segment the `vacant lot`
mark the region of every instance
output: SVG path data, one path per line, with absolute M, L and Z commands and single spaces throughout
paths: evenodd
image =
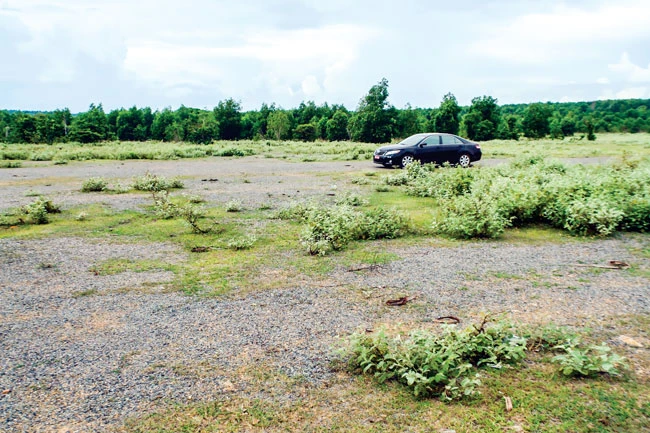
M 427 199 L 402 197 L 396 189 L 377 189 L 382 177 L 396 173 L 365 161 L 296 162 L 258 157 L 170 161 L 74 162 L 64 165 L 40 163 L 0 171 L 0 213 L 9 213 L 43 195 L 62 208 L 46 225 L 0 225 L 0 431 L 442 431 L 640 431 L 650 428 L 650 335 L 650 237 L 646 234 L 621 234 L 608 238 L 577 238 L 547 227 L 508 230 L 498 241 L 459 241 L 437 237 L 427 232 L 430 217 Z M 487 371 L 480 389 L 482 398 L 452 404 L 416 399 L 396 385 L 376 385 L 371 379 L 353 376 L 334 364 L 334 346 L 355 331 L 371 332 L 384 325 L 394 329 L 438 328 L 437 317 L 456 316 L 464 327 L 479 322 L 488 313 L 497 313 L 523 326 L 560 325 L 572 329 L 588 342 L 606 343 L 630 362 L 626 377 L 571 380 L 559 376 L 540 355 L 535 355 L 518 371 Z M 300 242 L 301 224 L 276 218 L 275 213 L 295 202 L 333 203 L 351 192 L 369 200 L 368 206 L 394 206 L 406 213 L 415 229 L 402 239 L 353 242 L 348 249 L 325 257 L 308 256 Z M 213 227 L 208 234 L 193 233 L 185 221 L 154 215 L 152 194 L 122 187 L 148 172 L 170 178 L 179 177 L 185 187 L 169 194 L 175 200 L 200 202 L 207 212 L 200 224 Z M 81 192 L 84 181 L 97 176 L 107 181 L 110 191 Z M 407 296 L 413 299 L 402 307 L 387 307 L 385 301 Z M 625 261 L 629 269 L 609 269 L 609 260 Z M 502 397 L 512 396 L 515 409 L 506 412 Z M 244 249 L 231 247 L 243 239 L 252 239 Z

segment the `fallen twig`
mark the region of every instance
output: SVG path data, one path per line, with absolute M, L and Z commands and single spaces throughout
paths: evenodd
M 371 264 L 373 265 L 359 266 L 361 267 L 351 268 L 347 269 L 347 272 L 357 272 L 367 270 L 375 270 L 383 267 L 382 265 L 376 264 Z
M 615 269 L 617 270 L 626 269 L 630 267 L 629 263 L 614 260 L 610 260 L 608 265 L 588 264 L 571 264 L 571 266 L 582 267 L 589 267 L 605 269 Z
M 406 304 L 410 302 L 419 297 L 419 295 L 415 295 L 410 297 L 409 296 L 405 296 L 400 298 L 386 301 L 386 305 L 389 306 L 401 306 Z
M 454 316 L 442 316 L 435 319 L 436 323 L 453 324 L 451 323 L 459 324 L 461 321 L 458 317 Z
M 505 400 L 506 411 L 511 411 L 513 408 L 512 401 L 510 397 L 505 396 L 504 398 Z

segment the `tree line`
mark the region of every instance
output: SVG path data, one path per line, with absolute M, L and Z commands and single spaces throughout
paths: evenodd
M 73 115 L 68 108 L 51 112 L 28 112 L 0 110 L 0 141 L 8 143 L 45 143 L 68 142 L 92 143 L 110 140 L 133 141 L 185 141 L 195 143 L 209 143 L 215 140 L 231 140 L 267 138 L 280 140 L 287 139 L 306 141 L 325 140 L 382 143 L 421 132 L 444 132 L 461 135 L 477 141 L 487 141 L 495 139 L 544 138 L 562 138 L 580 133 L 592 140 L 597 132 L 650 132 L 649 99 L 610 100 L 589 102 L 517 104 L 499 105 L 498 100 L 490 96 L 482 96 L 472 99 L 470 106 L 461 107 L 452 93 L 445 94 L 438 108 L 413 108 L 409 105 L 399 110 L 389 103 L 388 80 L 382 79 L 362 97 L 356 110 L 351 112 L 342 105 L 316 104 L 312 101 L 302 102 L 297 108 L 284 109 L 273 104 L 262 104 L 259 110 L 243 111 L 240 103 L 231 98 L 220 102 L 212 111 L 182 106 L 176 110 L 168 108 L 155 111 L 148 107 L 142 108 L 116 109 L 106 113 L 101 104 L 90 104 L 88 111 Z

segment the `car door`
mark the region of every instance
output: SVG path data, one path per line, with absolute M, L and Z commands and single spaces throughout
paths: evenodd
M 458 161 L 460 151 L 462 142 L 452 135 L 441 135 L 441 154 L 443 158 L 441 162 L 449 162 L 454 163 Z
M 438 155 L 441 151 L 440 139 L 440 135 L 434 134 L 429 136 L 419 143 L 418 148 L 418 159 L 424 163 L 437 162 L 438 158 Z

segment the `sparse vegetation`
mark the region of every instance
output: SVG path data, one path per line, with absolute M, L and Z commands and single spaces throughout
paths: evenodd
M 477 387 L 481 384 L 478 371 L 482 368 L 501 368 L 505 364 L 516 365 L 526 357 L 527 341 L 513 325 L 500 320 L 490 324 L 487 315 L 481 325 L 461 329 L 454 325 L 446 325 L 440 333 L 419 330 L 413 331 L 406 337 L 400 335 L 390 336 L 383 329 L 374 334 L 354 334 L 350 339 L 349 346 L 342 351 L 351 370 L 357 373 L 373 375 L 379 383 L 393 380 L 407 386 L 416 397 L 438 396 L 444 400 L 451 400 L 478 395 Z M 552 362 L 560 365 L 562 374 L 567 376 L 594 377 L 599 375 L 618 376 L 625 365 L 624 358 L 615 354 L 605 345 L 582 348 L 576 340 L 567 340 L 551 347 L 547 342 L 557 342 L 559 334 L 566 337 L 566 332 L 554 330 L 549 336 L 540 333 L 532 344 L 538 350 L 551 350 L 561 353 L 552 358 Z
M 108 188 L 108 184 L 106 180 L 100 177 L 95 177 L 87 179 L 83 182 L 81 190 L 83 192 L 99 192 L 104 191 Z
M 147 172 L 145 175 L 137 177 L 133 179 L 132 188 L 141 191 L 158 192 L 173 189 L 178 189 L 185 188 L 181 180 L 177 178 L 170 179 Z

